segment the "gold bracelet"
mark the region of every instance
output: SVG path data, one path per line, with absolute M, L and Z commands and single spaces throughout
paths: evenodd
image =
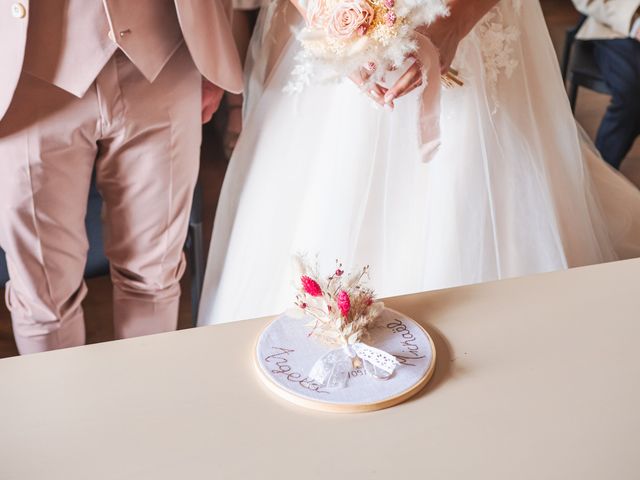
M 441 80 L 443 85 L 447 88 L 453 88 L 457 86 L 461 87 L 464 86 L 464 82 L 459 78 L 459 72 L 453 68 L 449 68 L 447 72 L 441 76 Z

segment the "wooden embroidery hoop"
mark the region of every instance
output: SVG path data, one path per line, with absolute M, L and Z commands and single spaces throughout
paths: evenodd
M 262 333 L 258 338 L 253 354 L 255 368 L 264 385 L 272 392 L 281 398 L 296 405 L 306 408 L 329 413 L 359 413 L 376 411 L 392 407 L 402 403 L 417 394 L 425 387 L 432 377 L 435 370 L 437 355 L 433 339 L 422 325 L 405 315 L 391 309 L 387 310 L 410 320 L 422 331 L 428 340 L 432 354 L 430 365 L 424 375 L 412 386 L 396 395 L 377 402 L 356 404 L 329 403 L 304 397 L 283 388 L 272 379 L 264 370 L 258 359 L 257 351 Z M 265 329 L 269 328 L 276 318 Z

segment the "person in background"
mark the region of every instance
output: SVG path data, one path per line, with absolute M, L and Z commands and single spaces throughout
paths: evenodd
M 609 164 L 618 170 L 640 133 L 640 0 L 573 0 L 575 7 L 581 12 L 589 17 L 578 34 L 578 38 L 593 41 L 596 60 L 606 82 L 613 93 L 613 97 L 597 134 L 596 144 L 603 157 Z

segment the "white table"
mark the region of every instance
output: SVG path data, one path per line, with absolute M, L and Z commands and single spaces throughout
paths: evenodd
M 435 337 L 439 363 L 433 381 L 418 397 L 390 410 L 354 415 L 325 414 L 291 406 L 270 393 L 257 378 L 252 364 L 254 341 L 268 320 L 257 320 L 78 348 L 0 361 L 0 480 L 143 479 L 289 480 L 342 479 L 588 480 L 640 479 L 640 259 L 551 274 L 391 299 L 388 305 L 419 320 Z

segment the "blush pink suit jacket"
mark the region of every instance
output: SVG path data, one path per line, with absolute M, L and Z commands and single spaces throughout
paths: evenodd
M 242 68 L 231 31 L 229 19 L 231 11 L 229 0 L 174 0 L 180 31 L 176 31 L 175 20 L 163 12 L 148 16 L 149 11 L 157 12 L 168 3 L 154 0 L 102 0 L 109 15 L 109 23 L 113 32 L 110 36 L 128 53 L 135 53 L 136 64 L 150 81 L 160 72 L 157 68 L 144 71 L 145 63 L 152 67 L 159 56 L 168 54 L 162 48 L 168 47 L 173 37 L 182 36 L 199 71 L 209 81 L 230 92 L 237 93 L 242 92 Z M 0 121 L 4 115 L 11 102 L 24 66 L 30 13 L 28 0 L 0 0 L 0 43 L 3 47 L 0 51 Z M 82 76 L 83 62 L 60 65 L 55 73 L 53 83 L 79 96 L 84 93 L 64 86 L 74 84 L 74 78 Z M 72 45 L 95 41 L 96 32 L 89 23 L 86 29 L 77 31 L 76 38 L 64 38 L 65 44 Z M 135 25 L 135 35 L 127 36 L 127 25 Z M 46 9 L 49 3 L 45 0 L 38 3 L 38 9 Z M 49 52 L 41 51 L 36 53 L 36 57 L 46 58 Z M 51 41 L 51 48 L 59 50 L 61 46 Z M 100 54 L 99 47 L 96 43 L 96 55 Z M 46 12 L 56 16 L 58 11 Z M 73 15 L 82 15 L 82 11 L 77 11 Z M 82 8 L 83 2 L 75 2 Z M 98 0 L 84 0 L 88 3 Z

